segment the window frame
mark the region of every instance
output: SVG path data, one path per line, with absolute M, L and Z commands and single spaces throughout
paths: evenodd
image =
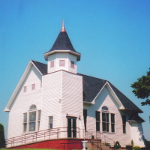
M 27 112 L 25 113 L 23 113 L 23 133 L 26 133 L 27 131 Z M 26 114 L 26 118 L 25 120 L 25 116 Z M 26 126 L 26 127 L 25 128 L 25 126 Z
M 111 132 L 114 133 L 115 133 L 115 115 L 114 113 L 111 113 Z M 114 123 L 112 120 L 112 115 L 114 115 Z M 114 131 L 112 131 L 113 129 Z M 112 127 L 113 127 L 113 128 L 112 129 Z
M 53 127 L 53 116 L 50 116 L 49 117 L 48 129 L 52 129 Z M 49 118 L 51 117 L 51 119 Z
M 32 84 L 32 90 L 35 90 L 35 84 L 36 83 Z
M 50 68 L 54 68 L 54 60 L 50 62 Z
M 87 130 L 87 109 L 83 109 L 84 124 L 85 130 L 86 132 Z
M 123 133 L 126 134 L 126 115 L 122 115 L 122 123 Z
M 59 60 L 59 67 L 65 67 L 65 60 Z
M 73 61 L 71 61 L 71 68 L 74 69 L 75 67 L 75 62 Z

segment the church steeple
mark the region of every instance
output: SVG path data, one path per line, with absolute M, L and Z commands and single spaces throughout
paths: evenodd
M 64 21 L 64 19 L 63 19 L 61 31 L 59 32 L 65 32 Z
M 65 70 L 70 72 L 77 73 L 77 64 L 76 64 L 80 59 L 80 53 L 77 52 L 74 48 L 69 38 L 64 26 L 64 20 L 63 20 L 61 29 L 59 34 L 55 42 L 50 50 L 44 54 L 45 60 L 48 60 L 48 73 L 50 73 L 54 71 L 61 70 Z M 64 60 L 65 62 L 62 61 Z M 61 64 L 64 63 L 63 65 Z

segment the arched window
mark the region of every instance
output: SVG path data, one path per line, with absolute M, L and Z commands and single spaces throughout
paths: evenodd
M 29 132 L 34 131 L 35 131 L 36 125 L 36 105 L 32 105 L 30 106 L 29 115 Z
M 103 131 L 108 132 L 109 132 L 109 117 L 108 108 L 105 106 L 103 106 L 102 109 L 102 127 Z
M 108 108 L 105 106 L 103 106 L 102 109 L 102 111 L 108 111 Z
M 34 104 L 30 106 L 30 110 L 36 110 L 36 104 L 35 106 Z
M 41 112 L 41 110 L 37 110 L 37 108 L 35 104 L 32 104 L 29 108 L 28 112 L 24 113 L 23 116 L 23 132 L 25 132 L 30 131 L 28 132 L 36 131 L 40 129 Z

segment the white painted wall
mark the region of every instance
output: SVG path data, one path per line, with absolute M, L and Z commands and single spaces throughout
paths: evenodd
M 49 55 L 48 58 L 48 73 L 50 73 L 60 70 L 65 70 L 73 73 L 77 73 L 77 58 L 76 56 L 69 53 L 54 53 L 56 54 Z M 59 66 L 59 60 L 65 60 L 65 66 L 63 67 Z M 75 65 L 74 69 L 72 68 L 71 67 L 71 61 L 74 61 Z M 54 67 L 52 68 L 50 67 L 51 61 L 54 61 Z
M 23 113 L 28 112 L 29 108 L 32 104 L 35 104 L 37 106 L 37 110 L 40 110 L 41 108 L 41 90 L 42 92 L 41 86 L 41 82 L 42 78 L 40 74 L 35 68 L 36 67 L 32 66 L 31 69 L 28 74 L 17 95 L 9 113 L 9 117 L 8 132 L 8 138 L 9 138 L 22 135 L 23 133 Z M 35 90 L 32 90 L 32 84 L 35 84 Z M 27 90 L 24 94 L 24 86 L 27 86 Z
M 145 147 L 144 138 L 143 130 L 142 125 L 142 124 L 137 122 L 133 122 L 132 124 L 131 122 L 131 139 L 133 139 L 134 145 L 135 146 Z
M 82 76 L 81 76 L 74 74 L 73 74 L 63 71 L 62 77 L 62 114 L 64 119 L 63 120 L 63 126 L 67 127 L 67 120 L 66 115 L 71 116 L 73 116 L 77 118 L 77 127 L 80 128 L 80 131 L 83 131 L 84 127 L 83 112 L 83 81 Z M 84 136 L 82 135 L 84 134 L 80 133 L 80 138 Z
M 82 98 L 83 92 L 82 81 L 82 77 L 74 74 L 69 73 L 65 71 L 59 71 L 49 74 L 45 75 L 42 79 L 43 81 L 42 100 L 42 105 L 41 124 L 41 128 L 39 129 L 43 130 L 48 129 L 48 116 L 53 116 L 54 128 L 60 127 L 64 127 L 66 131 L 67 123 L 67 115 L 77 117 L 77 127 L 84 129 L 83 128 L 83 105 Z M 63 134 L 61 134 L 62 137 L 67 136 L 66 132 Z M 82 119 L 79 119 L 79 115 L 80 117 Z
M 111 95 L 107 88 L 105 87 L 95 101 L 95 104 L 91 105 L 84 104 L 84 109 L 87 109 L 87 131 L 96 131 L 96 126 L 95 111 L 99 111 L 102 112 L 102 108 L 103 106 L 107 106 L 110 113 L 114 113 L 115 115 L 115 133 L 110 133 L 112 132 L 106 133 L 102 133 L 105 135 L 109 138 L 113 139 L 115 141 L 119 141 L 121 145 L 121 146 L 125 147 L 124 146 L 131 143 L 130 128 L 130 126 L 127 122 L 126 127 L 127 131 L 125 135 L 123 132 L 122 125 L 122 119 L 121 114 L 117 107 L 118 107 L 117 104 L 114 99 Z M 102 124 L 101 126 L 100 131 L 101 133 L 102 131 Z M 101 116 L 101 124 L 102 122 L 102 115 Z M 101 114 L 103 113 L 99 113 Z

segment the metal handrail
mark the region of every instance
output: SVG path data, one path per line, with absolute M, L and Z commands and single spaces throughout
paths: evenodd
M 27 144 L 39 141 L 40 138 L 41 141 L 46 139 L 50 139 L 52 135 L 56 135 L 55 139 L 58 139 L 59 137 L 59 133 L 66 132 L 67 132 L 67 127 L 60 127 L 58 128 L 54 128 L 50 129 L 42 130 L 35 132 L 31 133 L 27 133 L 22 135 L 10 138 L 7 141 L 7 145 L 15 146 L 23 144 Z M 80 137 L 80 128 L 77 127 L 76 129 L 77 134 L 79 134 L 79 139 Z

